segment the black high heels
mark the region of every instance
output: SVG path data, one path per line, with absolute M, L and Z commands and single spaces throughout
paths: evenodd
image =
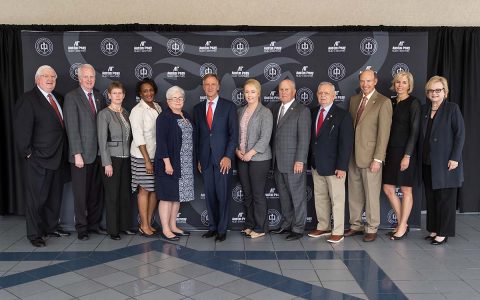
M 434 245 L 441 245 L 446 243 L 448 239 L 448 235 L 447 237 L 446 235 L 442 241 L 438 241 L 434 238 L 433 240 L 432 238 L 431 244 Z
M 148 234 L 143 231 L 142 228 L 139 228 L 140 235 L 148 238 L 154 238 L 156 237 L 156 233 Z

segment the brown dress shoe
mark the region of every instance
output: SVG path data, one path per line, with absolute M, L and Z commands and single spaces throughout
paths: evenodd
M 344 232 L 344 236 L 347 237 L 358 235 L 362 235 L 363 233 L 362 231 L 358 231 L 353 229 L 348 229 L 348 230 Z
M 318 230 L 314 230 L 308 233 L 309 238 L 310 237 L 315 238 L 330 234 L 331 232 L 332 231 Z
M 342 235 L 330 235 L 330 236 L 327 240 L 327 242 L 332 243 L 337 243 L 341 242 L 344 238 L 344 236 Z
M 363 241 L 366 242 L 371 242 L 375 241 L 376 237 L 377 237 L 377 233 L 365 233 L 364 238 L 363 236 Z

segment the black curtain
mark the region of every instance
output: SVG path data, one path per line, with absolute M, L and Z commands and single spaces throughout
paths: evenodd
M 478 181 L 474 169 L 480 165 L 480 143 L 474 131 L 480 130 L 480 104 L 477 98 L 480 93 L 479 75 L 480 69 L 480 29 L 472 27 L 404 27 L 382 26 L 350 26 L 328 27 L 263 27 L 235 26 L 204 26 L 127 24 L 123 25 L 27 25 L 18 26 L 0 25 L 0 84 L 1 120 L 0 141 L 4 144 L 0 149 L 0 214 L 23 214 L 21 162 L 16 154 L 13 141 L 13 112 L 15 101 L 23 90 L 21 30 L 62 31 L 79 31 L 83 30 L 112 31 L 209 31 L 227 30 L 248 31 L 404 31 L 425 31 L 429 32 L 428 77 L 435 75 L 445 76 L 449 81 L 450 94 L 448 99 L 459 104 L 464 116 L 466 127 L 466 141 L 463 158 L 465 163 L 465 182 L 459 193 L 459 200 L 458 207 L 461 212 L 480 212 L 480 189 L 476 185 Z

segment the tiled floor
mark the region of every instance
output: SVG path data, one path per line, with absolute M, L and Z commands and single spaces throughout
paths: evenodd
M 87 242 L 78 241 L 75 234 L 66 238 L 49 238 L 46 248 L 33 248 L 26 239 L 24 218 L 18 217 L 0 217 L 0 299 L 103 299 L 209 299 L 352 299 L 480 299 L 480 215 L 457 215 L 457 237 L 451 238 L 445 246 L 433 246 L 424 240 L 425 230 L 411 231 L 407 239 L 399 241 L 389 241 L 383 232 L 379 232 L 379 239 L 373 243 L 364 243 L 359 236 L 346 239 L 338 245 L 329 245 L 324 238 L 312 239 L 305 237 L 300 240 L 288 242 L 282 236 L 270 235 L 254 240 L 242 237 L 239 232 L 229 232 L 226 242 L 216 243 L 211 239 L 201 239 L 202 232 L 196 232 L 174 244 L 138 236 L 122 236 L 122 241 L 114 241 L 105 236 L 93 235 Z

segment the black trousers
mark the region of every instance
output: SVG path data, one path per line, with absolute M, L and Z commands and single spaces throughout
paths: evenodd
M 105 193 L 106 219 L 108 235 L 117 235 L 121 230 L 123 231 L 132 229 L 132 213 L 131 184 L 131 171 L 130 158 L 125 158 L 111 157 L 112 163 L 113 173 L 111 177 L 107 177 L 103 171 L 103 178 Z
M 75 226 L 78 233 L 84 232 L 90 229 L 98 229 L 102 220 L 104 205 L 104 194 L 102 180 L 102 174 L 103 170 L 101 167 L 100 157 L 98 156 L 94 162 L 90 164 L 85 164 L 83 168 L 78 168 L 73 164 L 71 164 L 72 187 L 74 198 Z
M 239 178 L 242 186 L 244 198 L 244 208 L 246 215 L 245 228 L 248 228 L 260 233 L 266 232 L 267 228 L 267 202 L 265 196 L 265 187 L 267 175 L 271 165 L 271 160 L 266 160 L 264 161 L 252 161 L 248 162 L 238 161 L 237 166 Z
M 26 185 L 27 190 L 25 202 L 26 212 L 25 210 L 26 217 L 27 237 L 30 241 L 41 237 L 47 233 L 55 231 L 58 225 L 61 205 L 64 181 L 63 181 L 65 173 L 63 167 L 56 170 L 51 170 L 43 168 L 34 161 L 34 157 L 27 160 Z
M 422 175 L 425 188 L 426 201 L 427 205 L 427 230 L 430 232 L 434 232 L 440 236 L 455 236 L 456 205 L 457 201 L 457 188 L 453 188 L 433 189 L 432 186 L 431 167 L 427 165 L 422 165 Z

